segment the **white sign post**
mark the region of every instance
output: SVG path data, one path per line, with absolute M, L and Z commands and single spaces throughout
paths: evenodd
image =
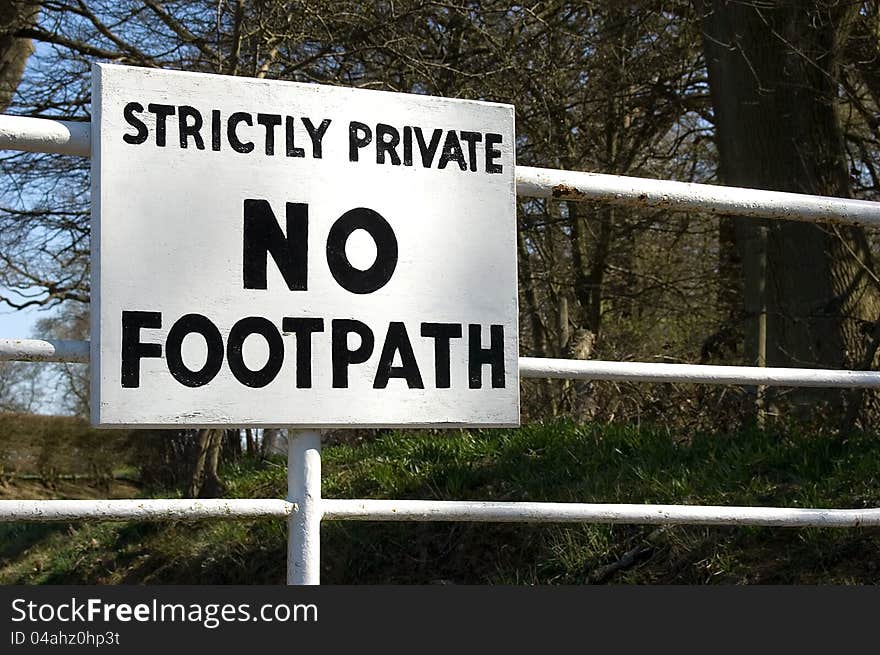
M 518 335 L 513 106 L 480 102 L 99 64 L 93 68 L 92 175 L 92 422 L 100 426 L 283 426 L 300 427 L 387 426 L 511 426 L 519 423 Z

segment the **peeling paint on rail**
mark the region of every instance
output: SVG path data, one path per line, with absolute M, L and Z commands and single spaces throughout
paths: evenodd
M 25 521 L 51 522 L 58 521 L 120 521 L 139 520 L 162 521 L 183 521 L 209 519 L 221 519 L 240 520 L 258 518 L 286 518 L 296 511 L 295 504 L 279 499 L 214 499 L 198 500 L 158 499 L 115 499 L 111 500 L 0 500 L 0 522 Z
M 0 361 L 11 361 L 88 363 L 90 355 L 88 341 L 50 340 L 26 339 L 0 339 Z
M 502 502 L 346 499 L 320 499 L 312 520 L 330 520 L 427 521 L 567 523 L 739 525 L 789 527 L 880 527 L 880 508 L 840 509 L 583 503 Z M 55 522 L 152 520 L 157 521 L 187 521 L 209 519 L 242 520 L 260 518 L 290 518 L 298 512 L 297 504 L 277 499 L 191 500 L 128 499 L 116 500 L 0 500 L 0 522 L 23 521 Z
M 839 527 L 880 526 L 880 509 L 816 509 L 757 507 L 574 503 L 507 502 L 439 501 L 407 500 L 340 500 L 322 499 L 322 508 L 325 520 L 444 521 L 565 523 L 736 525 L 791 527 Z
M 90 123 L 4 115 L 0 115 L 0 149 L 62 154 L 88 157 L 90 153 Z
M 586 201 L 638 207 L 701 211 L 710 213 L 749 217 L 845 224 L 880 225 L 880 203 L 860 200 L 736 187 L 681 182 L 584 172 L 518 166 L 516 170 L 518 196 L 545 198 L 568 201 Z

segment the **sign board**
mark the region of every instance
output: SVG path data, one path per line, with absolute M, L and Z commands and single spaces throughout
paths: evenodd
M 96 64 L 93 70 L 92 168 L 92 421 L 98 426 L 507 426 L 519 423 L 518 335 L 513 106 L 345 88 Z

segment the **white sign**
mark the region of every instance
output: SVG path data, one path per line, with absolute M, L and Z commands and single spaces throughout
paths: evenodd
M 100 64 L 93 67 L 92 198 L 92 422 L 101 426 L 443 426 L 516 425 L 519 421 L 518 336 L 513 106 L 481 102 Z

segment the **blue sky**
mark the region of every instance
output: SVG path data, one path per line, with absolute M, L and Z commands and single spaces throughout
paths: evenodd
M 30 309 L 18 311 L 6 308 L 0 309 L 0 338 L 30 338 L 35 337 L 35 325 L 38 320 L 51 315 L 51 310 L 46 310 L 38 311 L 34 309 Z
M 36 335 L 36 324 L 39 320 L 53 315 L 56 310 L 36 307 L 29 307 L 23 310 L 16 310 L 0 303 L 0 338 L 35 338 L 41 335 Z M 0 295 L 6 295 L 19 300 L 23 299 L 17 293 L 0 285 Z
M 0 338 L 34 338 L 42 335 L 36 334 L 36 321 L 52 314 L 53 310 L 40 310 L 33 308 L 18 311 L 3 307 L 0 311 Z M 61 388 L 55 384 L 57 372 L 53 371 L 47 371 L 49 384 L 45 387 L 43 396 L 36 406 L 32 408 L 36 413 L 57 415 L 66 413 L 64 400 Z M 50 368 L 58 365 L 49 365 Z

